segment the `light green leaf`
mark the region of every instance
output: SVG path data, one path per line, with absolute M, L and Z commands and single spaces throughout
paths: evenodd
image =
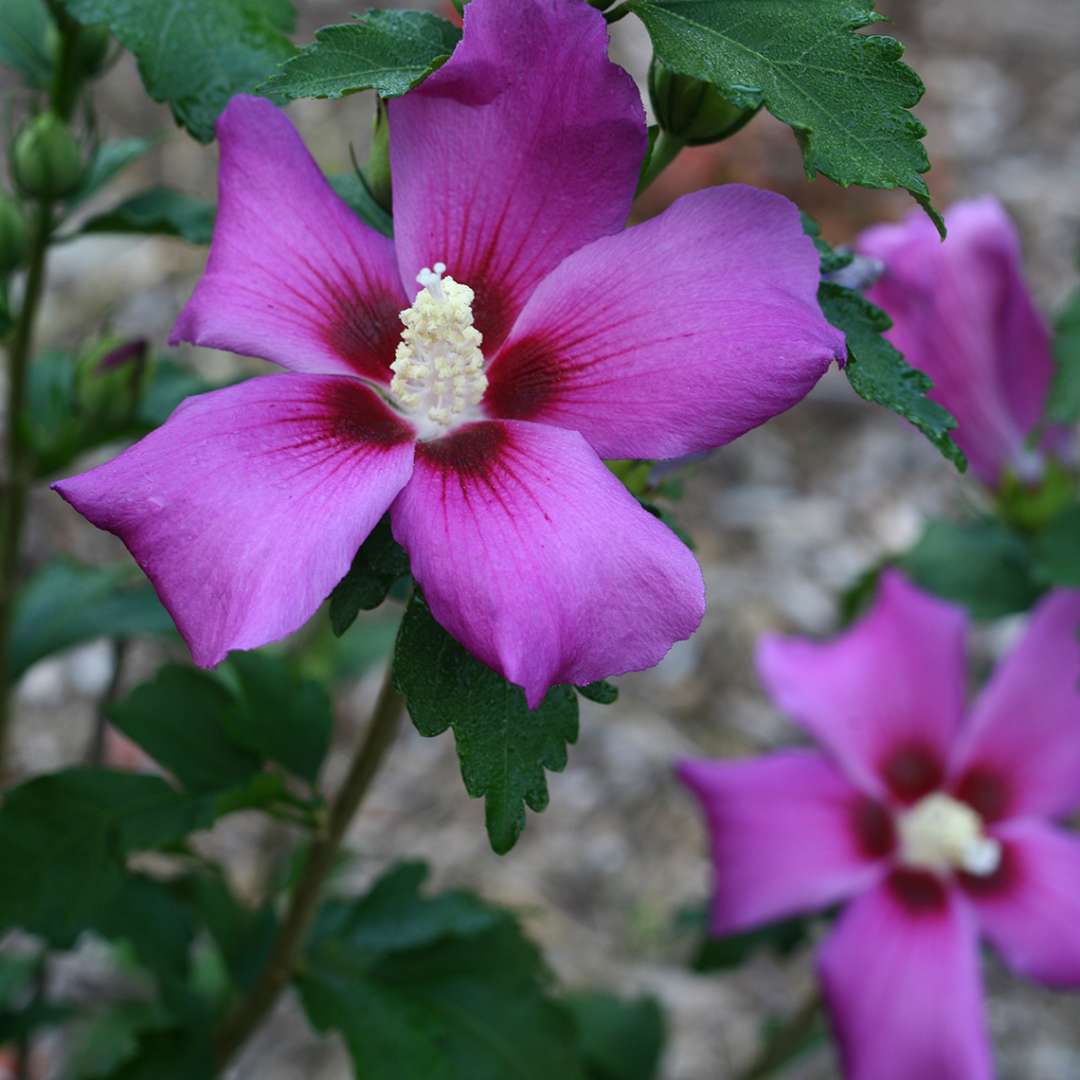
M 383 98 L 403 95 L 449 58 L 461 36 L 460 31 L 449 22 L 429 12 L 371 10 L 351 23 L 326 26 L 316 31 L 315 41 L 281 66 L 280 70 L 259 86 L 260 92 L 289 100 L 301 98 L 337 98 L 360 90 L 373 89 Z
M 801 145 L 808 177 L 819 171 L 844 186 L 855 184 L 879 188 L 904 187 L 918 200 L 944 235 L 944 228 L 922 176 L 930 166 L 921 141 L 926 129 L 909 111 L 924 93 L 917 74 L 899 60 L 904 48 L 891 38 L 855 33 L 881 19 L 868 0 L 712 0 L 629 0 L 629 7 L 644 21 L 659 59 L 675 71 L 712 83 L 734 104 L 748 109 L 761 105 L 793 129 Z
M 29 85 L 36 87 L 47 87 L 51 76 L 52 64 L 47 45 L 47 36 L 51 21 L 43 0 L 3 0 L 3 10 L 0 19 L 0 64 L 19 71 Z
M 78 189 L 66 201 L 68 207 L 73 208 L 89 198 L 156 145 L 159 140 L 136 137 L 129 137 L 106 142 L 97 148 L 88 165 Z
M 91 218 L 79 230 L 79 234 L 110 233 L 128 233 L 173 236 L 194 244 L 208 244 L 212 238 L 215 210 L 211 203 L 168 188 L 158 187 L 137 194 L 125 200 L 112 209 Z
M 433 737 L 453 728 L 463 779 L 470 797 L 485 797 L 485 819 L 491 845 L 499 855 L 510 851 L 525 825 L 525 806 L 539 813 L 547 806 L 549 797 L 544 770 L 561 771 L 567 763 L 567 745 L 575 742 L 578 734 L 578 705 L 574 690 L 565 686 L 554 687 L 535 711 L 528 711 L 523 691 L 475 659 L 436 622 L 422 598 L 414 596 L 403 618 L 395 650 L 394 682 L 406 699 L 409 715 L 420 734 Z
M 136 58 L 146 90 L 154 100 L 169 104 L 177 121 L 199 140 L 207 143 L 213 138 L 215 121 L 232 95 L 249 91 L 296 51 L 282 30 L 289 24 L 289 5 L 280 0 L 72 0 L 63 0 L 71 14 L 85 24 L 104 24 Z
M 1074 505 L 1051 521 L 1033 540 L 1034 560 L 1034 574 L 1039 581 L 1047 585 L 1074 588 L 1080 588 L 1080 506 Z

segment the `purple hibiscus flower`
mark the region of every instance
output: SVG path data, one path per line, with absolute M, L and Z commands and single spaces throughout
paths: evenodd
M 206 272 L 176 326 L 172 339 L 263 357 L 289 370 L 188 400 L 160 429 L 103 467 L 55 485 L 62 496 L 96 525 L 120 536 L 156 587 L 199 664 L 212 666 L 232 649 L 257 647 L 301 626 L 344 575 L 358 546 L 386 510 L 436 619 L 478 657 L 524 688 L 533 707 L 554 682 L 582 683 L 653 664 L 698 626 L 705 606 L 701 572 L 685 547 L 625 491 L 600 458 L 673 457 L 721 445 L 799 401 L 843 350 L 843 338 L 823 320 L 816 303 L 817 257 L 789 201 L 736 185 L 690 194 L 652 221 L 624 230 L 646 145 L 643 109 L 632 79 L 608 60 L 605 20 L 582 0 L 476 0 L 467 7 L 463 40 L 447 63 L 415 90 L 389 104 L 395 237 L 392 241 L 362 223 L 334 194 L 283 113 L 263 99 L 234 98 L 217 125 L 221 151 L 219 211 Z
M 819 971 L 847 1077 L 862 1080 L 983 1080 L 992 1074 L 978 969 L 977 937 L 984 934 L 1017 972 L 1052 986 L 1080 986 L 1080 840 L 1050 822 L 1080 806 L 1080 591 L 1053 592 L 1035 609 L 1023 640 L 1001 664 L 966 718 L 965 616 L 959 609 L 923 594 L 896 572 L 888 572 L 872 610 L 848 632 L 827 643 L 768 636 L 759 647 L 759 669 L 773 700 L 816 738 L 828 753 L 798 749 L 747 762 L 687 761 L 679 773 L 701 800 L 710 828 L 715 881 L 710 925 L 720 935 L 842 901 L 850 901 L 819 952 Z
M 1054 369 L 1047 326 L 1035 306 L 1022 276 L 1020 244 L 1013 224 L 997 200 L 989 197 L 954 205 L 945 215 L 949 235 L 943 243 L 925 215 L 911 215 L 902 223 L 872 227 L 859 237 L 858 251 L 883 263 L 885 272 L 866 295 L 891 316 L 895 325 L 886 335 L 911 364 L 928 374 L 935 385 L 929 396 L 951 412 L 959 422 L 953 437 L 967 456 L 975 474 L 986 484 L 995 488 L 1009 472 L 1023 481 L 1038 480 L 1042 473 L 1045 453 L 1064 450 L 1067 433 L 1060 429 L 1049 430 L 1039 446 L 1031 446 L 1029 437 L 1042 418 Z

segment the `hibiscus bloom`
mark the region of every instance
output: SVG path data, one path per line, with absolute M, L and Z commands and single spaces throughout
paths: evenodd
M 974 473 L 986 484 L 996 488 L 1009 472 L 1025 482 L 1040 479 L 1045 464 L 1044 451 L 1061 452 L 1069 433 L 1055 427 L 1044 437 L 1041 446 L 1031 446 L 1029 437 L 1042 419 L 1054 369 L 1048 329 L 1034 303 L 1022 275 L 1020 244 L 1016 231 L 1002 206 L 992 197 L 955 204 L 945 215 L 949 235 L 943 243 L 925 214 L 912 215 L 900 224 L 879 225 L 864 232 L 858 242 L 859 252 L 882 262 L 885 272 L 866 295 L 888 313 L 895 325 L 886 335 L 912 365 L 925 372 L 935 384 L 929 396 L 951 412 L 959 423 L 952 436 L 967 456 Z
M 818 259 L 793 206 L 779 196 L 736 185 L 689 195 L 658 218 L 624 231 L 646 145 L 643 109 L 632 79 L 608 60 L 605 20 L 582 0 L 474 0 L 466 10 L 464 38 L 449 61 L 414 91 L 389 103 L 395 237 L 392 241 L 365 225 L 336 197 L 283 113 L 261 98 L 236 97 L 220 119 L 220 205 L 206 272 L 176 325 L 172 339 L 263 357 L 288 370 L 188 400 L 162 427 L 109 464 L 55 486 L 94 525 L 119 535 L 156 587 L 199 665 L 214 665 L 232 649 L 258 647 L 301 626 L 344 575 L 359 545 L 386 510 L 435 618 L 480 659 L 523 688 L 534 707 L 552 683 L 580 683 L 653 664 L 697 628 L 704 611 L 704 583 L 692 555 L 606 470 L 601 457 L 674 457 L 719 446 L 799 401 L 843 350 L 843 338 L 823 320 L 816 302 Z
M 794 750 L 747 762 L 687 761 L 679 774 L 701 800 L 710 827 L 715 880 L 710 926 L 717 936 L 842 901 L 851 901 L 819 952 L 819 972 L 847 1076 L 856 1080 L 981 1080 L 992 1074 L 978 969 L 977 936 L 984 934 L 1017 972 L 1052 986 L 1080 986 L 1080 840 L 1050 822 L 1080 806 L 1080 591 L 1056 591 L 1036 608 L 1023 640 L 1002 663 L 965 719 L 965 616 L 961 610 L 921 593 L 896 572 L 885 574 L 875 606 L 854 628 L 827 643 L 767 636 L 759 648 L 759 669 L 772 698 L 828 751 Z

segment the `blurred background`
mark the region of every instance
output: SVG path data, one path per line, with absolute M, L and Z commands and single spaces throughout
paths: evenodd
M 662 1075 L 673 1080 L 733 1077 L 755 1056 L 764 1019 L 793 1014 L 813 984 L 808 953 L 757 955 L 733 973 L 698 974 L 690 970 L 709 884 L 704 832 L 690 799 L 674 782 L 671 762 L 685 756 L 739 756 L 795 741 L 795 731 L 766 703 L 754 675 L 754 644 L 765 629 L 822 634 L 836 628 L 838 595 L 879 558 L 912 543 L 924 514 L 948 511 L 975 496 L 930 445 L 902 421 L 855 398 L 843 377 L 832 373 L 806 403 L 704 461 L 688 474 L 678 519 L 693 535 L 709 589 L 710 608 L 701 631 L 651 672 L 622 678 L 615 709 L 583 703 L 582 733 L 565 773 L 549 776 L 551 802 L 507 857 L 492 855 L 483 832 L 482 805 L 463 793 L 451 735 L 427 741 L 407 727 L 352 833 L 344 883 L 361 886 L 395 857 L 426 858 L 437 886 L 465 885 L 520 911 L 562 982 L 656 994 L 667 1009 L 671 1031 Z M 1053 309 L 1075 282 L 1074 254 L 1080 241 L 1080 8 L 1075 0 L 881 0 L 880 5 L 928 89 L 917 113 L 929 129 L 930 185 L 937 205 L 992 192 L 1011 210 L 1023 235 L 1029 280 L 1044 311 Z M 206 250 L 156 238 L 86 238 L 56 252 L 39 345 L 75 345 L 92 331 L 144 337 L 160 349 L 202 267 Z M 808 183 L 790 130 L 763 114 L 723 145 L 686 150 L 638 204 L 641 217 L 656 213 L 682 192 L 738 180 L 783 192 L 821 221 L 826 239 L 842 245 L 873 221 L 900 218 L 915 205 L 903 193 L 840 189 L 824 178 Z M 80 759 L 111 671 L 110 647 L 103 641 L 36 665 L 21 682 L 14 752 L 22 774 L 52 770 Z M 1080 1077 L 1080 999 L 1020 984 L 988 957 L 989 1012 L 1000 1075 L 1007 1079 Z M 123 176 L 104 201 L 158 182 L 213 198 L 217 153 L 174 130 L 167 110 L 149 103 L 126 56 L 98 86 L 95 98 L 104 136 L 165 134 L 158 150 Z M 340 649 L 313 653 L 337 677 L 337 745 L 350 745 L 370 706 L 393 630 L 393 611 L 358 621 Z M 239 1065 L 236 1076 L 273 1080 L 347 1077 L 346 1058 L 334 1041 L 314 1042 L 288 1000 Z M 350 168 L 349 146 L 363 161 L 373 109 L 369 94 L 337 101 L 298 103 L 290 112 L 322 166 L 332 173 Z M 119 543 L 91 528 L 47 490 L 36 493 L 25 547 L 27 571 L 60 552 L 91 562 L 123 557 Z M 207 849 L 227 857 L 234 885 L 256 895 L 288 845 L 286 827 L 239 815 L 204 838 Z M 613 55 L 643 83 L 649 53 L 644 31 L 632 17 L 613 26 Z M 297 0 L 300 43 L 319 25 L 344 20 L 356 6 L 340 0 Z M 147 678 L 165 655 L 183 656 L 179 643 L 136 646 L 125 668 L 125 686 Z M 178 357 L 212 379 L 224 378 L 248 362 L 204 350 L 185 350 Z M 816 1080 L 837 1075 L 830 1049 L 822 1042 L 784 1075 Z M 1008 624 L 984 633 L 978 647 L 988 656 L 1009 638 Z M 138 765 L 134 754 L 114 739 L 113 760 Z M 331 761 L 326 781 L 337 782 L 344 750 Z

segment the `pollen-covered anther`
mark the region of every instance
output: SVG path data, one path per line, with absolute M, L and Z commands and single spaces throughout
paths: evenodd
M 941 874 L 962 871 L 978 876 L 989 876 L 998 869 L 1001 859 L 1001 843 L 984 832 L 982 819 L 974 809 L 944 793 L 938 792 L 924 797 L 909 810 L 898 816 L 897 825 L 900 842 L 900 860 L 904 865 Z
M 411 307 L 400 313 L 404 328 L 391 368 L 394 373 L 390 386 L 391 393 L 403 409 L 444 428 L 466 419 L 468 411 L 480 402 L 487 387 L 480 347 L 482 336 L 473 323 L 473 289 L 444 275 L 446 266 L 440 262 L 432 268 L 425 267 L 416 277 L 421 287 Z

